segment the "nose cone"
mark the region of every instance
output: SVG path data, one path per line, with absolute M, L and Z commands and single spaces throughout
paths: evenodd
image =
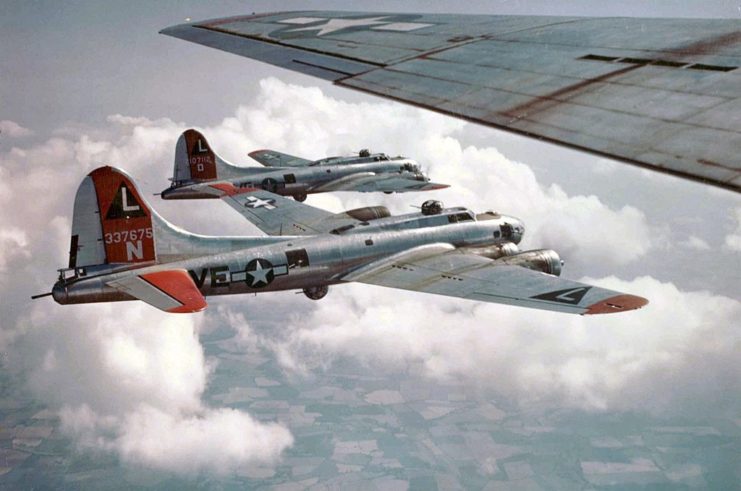
M 502 237 L 518 245 L 524 236 L 525 227 L 522 221 L 514 217 L 508 216 L 502 216 L 503 221 L 501 227 Z
M 515 244 L 519 244 L 523 237 L 525 232 L 525 227 L 522 221 L 518 219 L 514 219 L 513 228 L 514 226 L 514 240 Z
M 57 282 L 54 286 L 52 290 L 52 296 L 55 301 L 60 304 L 66 304 L 68 301 L 68 294 L 66 289 L 61 282 Z

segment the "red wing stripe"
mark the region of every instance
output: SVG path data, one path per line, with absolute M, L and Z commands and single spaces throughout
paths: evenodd
M 229 183 L 218 183 L 216 184 L 210 184 L 209 186 L 222 192 L 227 196 L 232 196 L 246 193 L 256 191 L 259 189 L 252 187 L 237 188 L 233 184 Z
M 197 288 L 193 281 L 185 270 L 169 270 L 141 275 L 140 278 L 170 297 L 183 305 L 166 310 L 169 312 L 176 313 L 190 313 L 202 311 L 206 308 L 207 304 L 203 296 Z

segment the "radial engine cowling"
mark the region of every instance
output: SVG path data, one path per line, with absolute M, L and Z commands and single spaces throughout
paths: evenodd
M 556 276 L 560 275 L 563 262 L 555 251 L 544 249 L 537 250 L 525 251 L 516 255 L 502 257 L 496 260 L 497 263 L 522 266 L 534 270 L 539 271 Z
M 465 249 L 469 253 L 493 259 L 498 259 L 507 256 L 512 256 L 519 253 L 519 249 L 517 245 L 511 242 L 505 242 L 505 243 L 482 247 L 475 247 Z
M 391 215 L 389 210 L 384 206 L 372 206 L 370 207 L 364 207 L 345 211 L 344 214 L 360 221 L 371 221 L 376 219 L 389 217 Z

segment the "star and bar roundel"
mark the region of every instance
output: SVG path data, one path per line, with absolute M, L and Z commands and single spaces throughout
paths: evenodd
M 284 24 L 289 27 L 271 33 L 271 36 L 279 35 L 281 37 L 294 37 L 302 35 L 309 35 L 319 37 L 337 32 L 368 29 L 375 31 L 398 32 L 409 32 L 435 25 L 428 23 L 421 23 L 411 21 L 418 16 L 408 15 L 382 15 L 378 16 L 344 17 L 339 18 L 317 17 L 293 17 L 276 22 L 280 24 Z
M 288 273 L 287 265 L 284 264 L 275 266 L 268 260 L 261 258 L 257 258 L 248 262 L 244 270 L 245 276 L 245 281 L 248 286 L 252 288 L 263 288 L 267 286 L 273 281 L 276 276 L 284 275 Z

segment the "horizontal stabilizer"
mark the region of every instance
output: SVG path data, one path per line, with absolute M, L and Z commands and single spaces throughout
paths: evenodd
M 187 272 L 180 269 L 155 272 L 139 275 L 132 275 L 109 282 L 108 285 L 147 303 L 161 310 L 172 313 L 192 313 L 204 310 L 207 304 L 204 298 Z

